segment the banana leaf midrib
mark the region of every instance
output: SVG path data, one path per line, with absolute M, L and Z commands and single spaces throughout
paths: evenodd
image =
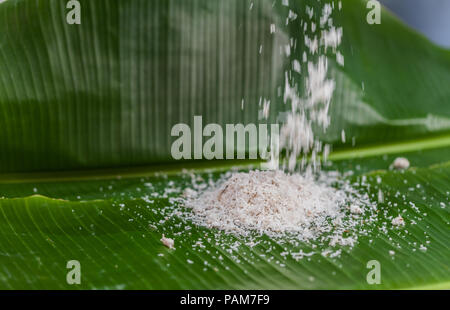
M 0 174 L 0 184 L 5 183 L 25 183 L 32 182 L 65 181 L 100 180 L 115 178 L 133 178 L 153 176 L 160 173 L 171 175 L 179 174 L 186 170 L 191 170 L 199 172 L 206 171 L 225 171 L 233 167 L 248 167 L 259 168 L 262 161 L 258 160 L 230 160 L 226 161 L 193 161 L 175 162 L 171 164 L 136 167 L 126 167 L 95 170 L 55 171 L 57 172 L 40 172 L 20 173 Z M 414 151 L 436 149 L 450 146 L 450 134 L 418 139 L 380 145 L 342 148 L 333 152 L 329 155 L 328 159 L 332 161 L 338 161 L 356 158 L 364 158 L 382 155 L 393 154 L 404 154 Z

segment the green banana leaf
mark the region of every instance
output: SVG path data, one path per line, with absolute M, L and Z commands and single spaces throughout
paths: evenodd
M 66 24 L 66 0 L 9 0 L 0 4 L 0 107 L 1 111 L 0 150 L 0 172 L 26 172 L 147 165 L 171 160 L 171 128 L 178 123 L 192 124 L 194 115 L 202 115 L 204 123 L 258 123 L 258 103 L 262 97 L 272 101 L 270 122 L 287 109 L 282 100 L 285 70 L 291 68 L 293 59 L 301 60 L 305 48 L 301 20 L 306 20 L 306 5 L 314 6 L 317 20 L 321 7 L 317 1 L 291 1 L 291 8 L 283 6 L 281 0 L 229 0 L 225 1 L 193 0 L 114 0 L 81 1 L 81 25 Z M 345 0 L 342 11 L 336 10 L 333 16 L 335 25 L 344 27 L 342 53 L 346 56 L 344 69 L 330 59 L 330 70 L 338 85 L 331 111 L 332 123 L 323 140 L 340 147 L 341 130 L 345 129 L 349 144 L 353 141 L 358 145 L 392 142 L 448 133 L 450 129 L 450 111 L 445 106 L 450 96 L 450 52 L 438 48 L 402 25 L 385 10 L 381 25 L 367 25 L 365 1 Z M 279 54 L 291 37 L 297 40 L 289 58 Z M 305 75 L 292 72 L 292 83 L 302 86 Z M 299 17 L 285 26 L 289 9 L 296 11 Z M 277 31 L 270 33 L 272 23 Z M 240 108 L 243 99 L 245 108 Z
M 344 0 L 342 11 L 334 13 L 335 24 L 344 26 L 343 51 L 346 66 L 339 67 L 330 56 L 330 74 L 336 79 L 337 87 L 331 110 L 332 126 L 322 138 L 335 146 L 328 169 L 341 171 L 348 180 L 358 185 L 363 177 L 369 186 L 359 187 L 375 201 L 379 189 L 384 193 L 384 202 L 378 204 L 379 215 L 376 223 L 362 225 L 368 229 L 353 248 L 341 247 L 341 255 L 333 258 L 321 256 L 322 248 L 315 248 L 310 244 L 302 244 L 294 249 L 309 254 L 298 260 L 280 255 L 288 246 L 264 236 L 256 246 L 249 247 L 243 238 L 191 225 L 176 217 L 166 218 L 165 210 L 183 208 L 174 201 L 191 182 L 185 168 L 205 178 L 216 178 L 236 165 L 243 169 L 260 166 L 258 162 L 172 162 L 170 129 L 178 122 L 192 123 L 192 115 L 202 115 L 207 123 L 257 122 L 259 97 L 268 98 L 273 102 L 270 121 L 286 109 L 277 89 L 284 85 L 284 73 L 294 59 L 300 59 L 304 49 L 299 23 L 307 5 L 319 9 L 316 1 L 292 1 L 290 8 L 301 16 L 287 25 L 284 21 L 289 9 L 281 1 L 211 0 L 158 0 L 82 1 L 82 25 L 68 25 L 65 20 L 67 1 L 50 0 L 42 1 L 8 0 L 0 4 L 0 260 L 0 289 L 383 289 L 450 288 L 449 210 L 450 202 L 450 52 L 435 46 L 402 24 L 388 12 L 383 9 L 381 25 L 367 25 L 366 1 Z M 67 264 L 72 259 L 81 263 L 81 285 L 71 285 L 66 282 Z M 381 266 L 381 285 L 369 285 L 367 262 L 378 260 Z M 391 171 L 387 167 L 400 154 L 411 160 L 412 168 L 404 172 Z M 383 227 L 390 216 L 401 213 L 407 224 L 405 228 L 385 231 Z M 292 37 L 298 38 L 298 46 L 289 57 L 280 56 L 279 49 Z M 175 239 L 175 251 L 164 247 L 160 241 L 162 233 Z M 356 145 L 339 141 L 342 128 Z M 300 89 L 305 76 L 293 76 Z M 272 24 L 277 26 L 274 35 L 269 31 Z

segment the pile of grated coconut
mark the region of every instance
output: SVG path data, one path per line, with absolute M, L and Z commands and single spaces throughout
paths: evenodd
M 213 188 L 202 192 L 197 198 L 192 198 L 192 191 L 184 204 L 194 212 L 190 219 L 198 225 L 223 230 L 237 235 L 248 236 L 256 233 L 276 237 L 291 236 L 299 240 L 316 239 L 324 233 L 331 233 L 327 238 L 330 245 L 353 245 L 356 240 L 356 235 L 344 239 L 343 234 L 361 221 L 356 220 L 364 212 L 361 208 L 361 204 L 370 204 L 367 197 L 361 196 L 351 190 L 348 184 L 341 183 L 342 189 L 337 189 L 331 186 L 324 180 L 316 180 L 297 174 L 287 174 L 281 171 L 263 171 L 255 170 L 247 173 L 241 172 L 234 173 L 222 180 Z M 323 178 L 335 181 L 331 176 L 323 174 Z

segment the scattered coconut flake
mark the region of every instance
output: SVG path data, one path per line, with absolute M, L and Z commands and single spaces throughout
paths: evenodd
M 320 171 L 320 154 L 328 154 L 330 147 L 318 139 L 328 128 L 331 120 L 328 114 L 336 83 L 328 73 L 328 53 L 335 55 L 338 64 L 344 66 L 344 57 L 338 49 L 342 39 L 343 29 L 334 25 L 331 17 L 334 6 L 325 5 L 319 23 L 301 21 L 304 31 L 313 31 L 304 35 L 306 51 L 296 50 L 296 46 L 305 46 L 293 41 L 280 49 L 281 55 L 287 56 L 292 65 L 285 73 L 284 97 L 280 86 L 279 93 L 289 110 L 283 116 L 278 149 L 286 151 L 288 161 L 274 167 L 282 170 L 270 171 L 228 172 L 217 182 L 192 174 L 192 188 L 184 191 L 181 199 L 168 200 L 176 203 L 181 202 L 184 207 L 170 206 L 156 211 L 161 215 L 166 212 L 161 225 L 172 215 L 181 218 L 184 225 L 188 223 L 216 229 L 200 238 L 221 248 L 226 259 L 232 259 L 237 263 L 251 260 L 240 254 L 243 247 L 260 247 L 265 253 L 257 256 L 281 265 L 276 259 L 285 259 L 290 255 L 294 260 L 309 259 L 316 254 L 331 258 L 341 255 L 342 248 L 332 249 L 336 246 L 354 247 L 360 235 L 368 235 L 371 231 L 369 226 L 378 221 L 376 203 L 356 190 L 337 173 Z M 271 108 L 270 103 L 261 97 L 258 111 L 263 118 L 267 119 Z M 266 234 L 283 247 L 282 258 L 270 254 L 275 248 L 271 241 L 261 237 Z M 305 85 L 297 85 L 293 77 L 293 72 L 306 74 Z M 200 240 L 191 245 L 197 251 L 209 251 Z M 182 231 L 176 232 L 175 237 L 184 234 L 191 235 L 190 226 L 180 226 Z M 392 226 L 405 226 L 404 219 L 400 216 L 392 220 Z M 174 241 L 163 236 L 160 242 L 173 249 Z M 307 6 L 306 12 L 311 19 L 320 13 Z M 341 132 L 342 142 L 351 138 L 354 146 L 356 139 Z M 388 223 L 384 222 L 379 228 L 382 233 L 388 233 Z M 238 241 L 230 242 L 228 234 L 239 235 Z M 378 202 L 384 202 L 384 193 L 378 190 Z M 366 176 L 362 176 L 360 186 L 368 186 Z M 275 24 L 270 24 L 270 33 L 276 33 Z M 303 241 L 313 250 L 302 250 Z M 311 174 L 303 168 L 311 168 L 317 173 Z M 289 18 L 297 17 L 296 13 L 289 11 Z M 171 195 L 177 191 L 165 191 L 164 195 Z M 377 193 L 375 188 L 372 198 L 376 201 Z M 291 59 L 297 55 L 302 55 L 302 59 Z M 243 99 L 240 108 L 245 108 Z M 258 51 L 262 54 L 262 44 Z M 224 260 L 220 254 L 217 259 Z M 339 10 L 343 5 L 339 1 Z M 395 251 L 388 251 L 393 256 Z M 195 263 L 188 259 L 189 264 Z
M 166 238 L 164 234 L 163 234 L 161 239 L 160 240 L 163 244 L 165 246 L 169 248 L 170 249 L 174 249 L 174 240 L 170 238 Z
M 403 157 L 399 157 L 395 159 L 392 165 L 393 168 L 399 170 L 404 170 L 409 168 L 410 167 L 410 163 L 409 160 Z
M 404 219 L 400 216 L 397 217 L 392 220 L 392 225 L 395 226 L 404 226 L 405 224 Z
M 186 188 L 183 192 L 183 197 L 188 198 L 192 198 L 196 197 L 198 193 L 196 193 L 198 192 L 189 188 Z
M 336 55 L 336 60 L 339 65 L 343 66 L 345 65 L 344 60 L 344 56 L 339 52 L 337 52 Z
M 356 214 L 362 214 L 363 212 L 361 208 L 357 205 L 351 205 L 350 209 L 351 213 Z
M 380 203 L 384 203 L 384 194 L 382 190 L 380 189 L 379 188 L 378 195 L 378 202 Z

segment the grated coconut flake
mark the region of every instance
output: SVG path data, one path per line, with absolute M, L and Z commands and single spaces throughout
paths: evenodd
M 342 245 L 354 246 L 357 236 L 353 232 L 359 223 L 358 216 L 363 213 L 362 205 L 370 205 L 368 198 L 360 195 L 347 184 L 341 184 L 342 189 L 335 188 L 328 183 L 337 180 L 322 171 L 322 178 L 316 179 L 299 174 L 289 174 L 279 170 L 273 171 L 252 170 L 248 172 L 237 172 L 218 182 L 216 186 L 204 191 L 196 198 L 185 200 L 184 205 L 193 211 L 188 218 L 197 225 L 221 230 L 231 234 L 244 236 L 265 235 L 276 238 L 281 237 L 291 237 L 297 240 L 308 240 L 320 238 L 331 246 Z

